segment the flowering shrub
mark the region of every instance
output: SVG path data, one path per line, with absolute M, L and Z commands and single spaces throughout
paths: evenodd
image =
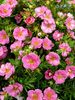
M 0 0 L 0 100 L 51 100 L 75 100 L 75 0 Z

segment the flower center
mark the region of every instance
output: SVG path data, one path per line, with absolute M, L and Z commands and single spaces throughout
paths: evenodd
M 58 79 L 64 78 L 61 76 L 63 75 L 60 75 L 56 76 L 58 77 Z
M 38 100 L 38 95 L 37 94 L 33 94 L 33 98 L 32 96 L 33 100 Z
M 68 70 L 69 74 L 72 74 L 72 70 L 70 69 Z
M 51 99 L 52 95 L 53 94 L 49 93 L 47 95 L 48 99 Z
M 7 35 L 5 33 L 3 36 L 3 39 L 6 39 L 7 37 Z
M 29 59 L 29 63 L 32 64 L 34 64 L 34 60 L 33 59 Z
M 5 73 L 9 73 L 10 71 L 10 69 L 6 68 L 5 71 Z
M 4 12 L 5 13 L 9 12 L 5 9 L 3 10 Z

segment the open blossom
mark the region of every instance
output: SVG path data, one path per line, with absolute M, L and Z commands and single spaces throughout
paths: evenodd
M 5 18 L 5 17 L 9 17 L 12 13 L 12 9 L 10 8 L 9 4 L 1 4 L 0 7 L 0 17 Z
M 52 16 L 52 14 L 50 10 L 48 8 L 43 15 L 42 18 L 42 19 L 48 21 L 50 23 L 52 23 L 54 20 Z
M 18 4 L 17 0 L 6 0 L 6 3 L 10 5 L 11 8 L 17 7 L 15 6 Z
M 57 29 L 53 34 L 53 39 L 56 41 L 60 41 L 62 38 L 64 34 L 65 33 L 60 33 Z
M 10 96 L 15 97 L 17 96 L 22 92 L 23 88 L 23 87 L 20 83 L 16 82 L 16 83 L 10 85 L 4 88 L 4 89 Z
M 73 79 L 75 76 L 75 66 L 67 66 L 66 68 L 67 76 L 71 78 L 69 79 Z
M 35 8 L 35 10 L 36 16 L 41 18 L 46 11 L 47 9 L 47 7 L 43 6 Z
M 13 35 L 15 39 L 21 41 L 26 40 L 24 39 L 28 36 L 28 32 L 26 28 L 20 27 L 16 27 L 14 30 Z
M 9 38 L 7 34 L 3 29 L 1 32 L 0 30 L 0 44 L 4 45 L 9 43 Z
M 31 45 L 32 45 L 34 49 L 41 48 L 43 41 L 42 39 L 37 37 L 33 37 L 31 41 Z
M 24 22 L 28 25 L 30 25 L 34 23 L 35 22 L 35 18 L 32 16 L 30 16 L 27 18 L 26 19 Z
M 43 40 L 43 48 L 46 50 L 51 50 L 52 48 L 53 46 L 54 48 L 54 45 L 50 39 L 47 38 L 49 37 L 45 37 Z
M 54 22 L 50 23 L 46 22 L 48 21 L 43 21 L 41 25 L 41 28 L 44 33 L 52 33 L 55 29 L 56 26 Z
M 16 41 L 12 44 L 11 45 L 10 47 L 11 51 L 16 51 L 22 48 L 24 44 L 20 41 Z
M 7 47 L 5 46 L 1 46 L 0 49 L 0 60 L 4 59 L 7 55 L 8 51 Z
M 14 75 L 15 70 L 13 65 L 10 64 L 12 63 L 5 63 L 7 64 L 2 64 L 0 70 L 0 76 L 5 76 L 5 80 L 7 80 L 13 73 Z
M 60 64 L 60 58 L 58 54 L 54 52 L 50 52 L 47 56 L 46 54 L 46 59 L 50 65 L 51 64 L 52 66 L 56 66 Z
M 43 100 L 43 94 L 41 90 L 40 89 L 36 89 L 34 90 L 29 90 L 28 92 L 28 96 L 26 100 Z
M 44 92 L 43 100 L 57 100 L 57 95 L 55 91 L 49 87 L 45 89 Z
M 60 84 L 64 83 L 67 77 L 67 74 L 65 70 L 57 70 L 54 75 L 53 78 L 54 79 L 56 84 Z
M 29 53 L 29 54 L 23 57 L 22 60 L 24 68 L 34 70 L 38 67 L 41 61 L 40 60 L 39 56 L 34 53 Z
M 59 45 L 59 49 L 61 50 L 63 58 L 64 57 L 66 57 L 71 51 L 71 49 L 68 43 L 63 43 Z
M 72 30 L 75 29 L 75 20 L 73 18 L 69 17 L 68 17 L 65 22 L 65 24 L 68 30 Z
M 45 71 L 45 79 L 50 80 L 48 79 L 52 79 L 53 75 L 52 71 L 49 69 Z

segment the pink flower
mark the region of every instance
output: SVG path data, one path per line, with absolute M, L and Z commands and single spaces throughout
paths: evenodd
M 20 41 L 16 41 L 12 44 L 11 45 L 10 47 L 11 51 L 16 51 L 20 50 L 23 46 L 24 44 Z
M 68 30 L 72 30 L 75 29 L 75 20 L 73 18 L 69 17 L 68 17 L 65 22 L 65 24 Z
M 60 58 L 58 54 L 54 52 L 50 52 L 47 56 L 46 54 L 46 59 L 50 65 L 51 64 L 52 66 L 56 66 L 60 64 Z
M 6 0 L 6 2 L 9 6 L 10 5 L 11 8 L 17 7 L 15 6 L 19 3 L 15 0 Z
M 21 91 L 22 93 L 23 87 L 20 83 L 15 82 L 17 83 L 15 83 L 10 85 L 4 88 L 4 89 L 10 96 L 15 97 L 20 94 Z
M 50 10 L 48 8 L 43 15 L 42 18 L 42 19 L 48 21 L 50 23 L 54 22 L 54 19 L 52 18 L 52 14 Z
M 25 39 L 28 35 L 27 29 L 26 29 L 22 27 L 16 27 L 14 30 L 13 35 L 15 39 L 21 41 L 25 40 Z
M 53 78 L 54 79 L 56 84 L 60 84 L 64 83 L 67 77 L 66 71 L 64 70 L 57 70 L 54 75 Z
M 71 31 L 68 31 L 69 34 L 72 39 L 75 39 L 75 32 Z
M 60 0 L 56 0 L 57 3 L 58 1 L 58 3 L 62 1 Z
M 7 55 L 8 50 L 6 46 L 1 46 L 0 49 L 0 60 L 4 59 Z
M 28 96 L 26 100 L 43 100 L 43 94 L 41 90 L 40 89 L 36 89 L 34 90 L 29 90 L 28 92 Z
M 9 43 L 9 38 L 7 34 L 3 29 L 1 32 L 0 30 L 0 44 L 3 44 L 4 45 Z
M 19 24 L 22 20 L 22 16 L 19 14 L 18 13 L 15 17 L 16 23 Z
M 49 87 L 44 90 L 44 95 L 43 100 L 57 100 L 57 95 L 54 90 Z
M 0 7 L 0 17 L 5 18 L 5 17 L 9 17 L 12 13 L 12 9 L 10 8 L 9 4 L 1 4 Z
M 69 43 L 63 43 L 59 45 L 59 49 L 61 50 L 63 58 L 64 57 L 66 57 L 71 51 L 71 49 L 69 45 L 67 44 Z
M 49 69 L 47 71 L 46 69 L 45 75 L 45 79 L 50 80 L 48 79 L 52 79 L 53 75 L 52 71 Z
M 7 80 L 13 73 L 14 75 L 15 70 L 13 65 L 10 64 L 12 63 L 5 63 L 7 64 L 2 64 L 0 70 L 0 76 L 5 76 L 5 80 Z
M 75 66 L 67 66 L 66 68 L 67 76 L 71 78 L 69 79 L 73 79 L 75 76 Z
M 62 38 L 64 34 L 65 33 L 60 33 L 57 29 L 53 34 L 53 39 L 56 41 L 60 41 Z
M 43 48 L 46 50 L 51 50 L 52 48 L 53 46 L 54 48 L 54 45 L 50 39 L 47 38 L 49 37 L 45 37 L 43 40 Z
M 29 53 L 29 54 L 23 57 L 22 60 L 24 68 L 34 70 L 38 67 L 41 61 L 40 60 L 39 56 L 34 53 Z
M 47 7 L 43 6 L 35 8 L 35 10 L 36 16 L 41 18 L 47 9 Z
M 0 100 L 4 100 L 5 97 L 7 93 L 3 90 L 4 91 L 0 91 Z
M 71 4 L 75 4 L 75 0 L 69 0 L 68 3 Z
M 41 48 L 43 41 L 42 39 L 37 37 L 33 37 L 31 41 L 31 45 L 32 45 L 34 49 Z
M 29 16 L 25 21 L 26 24 L 29 25 L 33 24 L 35 22 L 35 18 L 33 16 Z
M 67 65 L 71 65 L 72 63 L 71 59 L 68 57 L 65 59 L 65 61 Z
M 48 23 L 47 21 L 43 21 L 41 25 L 41 28 L 44 33 L 52 33 L 54 31 L 56 26 L 55 23 L 51 22 L 53 23 Z

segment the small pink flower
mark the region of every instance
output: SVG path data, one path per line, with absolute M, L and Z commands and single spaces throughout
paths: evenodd
M 10 85 L 4 88 L 4 89 L 10 96 L 15 97 L 19 95 L 20 93 L 21 91 L 22 93 L 23 87 L 20 83 L 15 82 L 17 83 L 15 83 Z
M 12 44 L 11 45 L 10 47 L 11 51 L 16 51 L 20 50 L 23 46 L 24 44 L 20 41 L 16 41 Z
M 15 39 L 21 41 L 25 40 L 25 39 L 28 35 L 27 29 L 26 29 L 22 27 L 16 27 L 14 30 L 13 35 Z
M 4 45 L 9 43 L 9 38 L 7 34 L 3 29 L 1 32 L 0 30 L 0 44 L 3 44 Z
M 47 79 L 48 80 L 53 78 L 53 74 L 51 70 L 49 68 L 45 73 L 45 79 Z
M 51 64 L 53 66 L 58 66 L 60 63 L 60 58 L 58 54 L 54 52 L 50 52 L 47 56 L 46 54 L 46 59 L 50 65 Z
M 67 44 L 69 43 L 63 43 L 59 45 L 59 49 L 61 50 L 63 58 L 64 57 L 66 57 L 71 51 L 71 49 L 69 45 Z
M 62 38 L 64 34 L 65 33 L 60 33 L 57 29 L 53 34 L 53 39 L 56 41 L 60 41 Z
M 64 83 L 67 77 L 67 74 L 65 70 L 57 70 L 54 75 L 53 78 L 54 79 L 56 84 L 60 84 Z
M 68 57 L 65 59 L 65 61 L 67 65 L 71 65 L 72 63 L 71 59 Z
M 35 18 L 33 16 L 29 16 L 25 21 L 26 24 L 29 25 L 33 24 L 35 22 Z
M 29 54 L 23 57 L 22 60 L 24 68 L 34 70 L 38 67 L 41 62 L 39 56 L 34 53 L 29 53 Z
M 35 10 L 36 16 L 41 18 L 46 11 L 47 9 L 47 7 L 43 6 L 35 8 Z
M 68 31 L 69 34 L 72 39 L 75 39 L 75 32 L 71 31 Z
M 43 100 L 57 100 L 57 95 L 54 90 L 49 87 L 44 90 L 44 95 Z
M 46 50 L 51 50 L 52 48 L 53 46 L 54 48 L 54 45 L 50 39 L 47 38 L 49 37 L 45 37 L 43 40 L 43 48 Z
M 1 46 L 0 49 L 0 60 L 4 59 L 7 55 L 8 50 L 6 46 Z
M 18 4 L 17 0 L 6 0 L 6 3 L 10 5 L 11 8 L 17 7 L 15 6 Z
M 56 0 L 57 3 L 58 1 L 58 3 L 62 1 L 60 0 Z
M 65 24 L 68 30 L 72 30 L 75 29 L 75 20 L 73 18 L 69 17 L 68 17 L 65 22 Z
M 75 0 L 69 0 L 68 3 L 71 4 L 75 4 Z
M 5 18 L 5 17 L 9 17 L 12 13 L 12 9 L 11 9 L 9 4 L 1 4 L 0 7 L 0 17 Z
M 52 33 L 54 31 L 56 26 L 55 23 L 51 22 L 53 23 L 48 23 L 47 21 L 43 21 L 41 25 L 41 28 L 44 33 Z
M 69 79 L 73 79 L 75 76 L 75 66 L 67 66 L 66 68 L 67 76 L 71 78 Z
M 43 41 L 42 39 L 37 37 L 33 37 L 31 41 L 31 45 L 32 45 L 34 49 L 41 48 Z
M 43 100 L 43 94 L 41 90 L 40 89 L 36 89 L 34 90 L 29 90 L 28 92 L 28 96 L 26 100 Z
M 7 80 L 13 73 L 14 75 L 15 70 L 13 65 L 10 64 L 12 63 L 5 63 L 7 64 L 2 64 L 0 70 L 0 76 L 5 76 L 5 80 Z
M 5 96 L 8 94 L 3 90 L 4 91 L 0 91 L 0 100 L 4 100 Z
M 22 20 L 22 16 L 19 14 L 18 13 L 15 17 L 16 23 L 19 24 Z
M 50 10 L 48 8 L 43 15 L 42 18 L 42 19 L 48 21 L 50 23 L 54 22 L 54 19 L 52 18 L 52 14 Z

